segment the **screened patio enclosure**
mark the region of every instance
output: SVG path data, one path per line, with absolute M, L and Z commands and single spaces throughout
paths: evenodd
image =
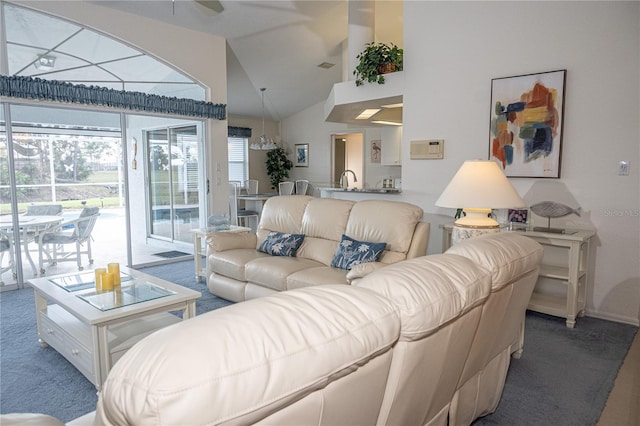
M 163 261 L 156 253 L 175 251 L 192 254 L 192 229 L 200 227 L 200 210 L 205 206 L 200 201 L 200 173 L 199 134 L 203 125 L 194 121 L 91 111 L 81 111 L 48 107 L 5 104 L 11 115 L 12 156 L 8 155 L 8 136 L 4 118 L 0 144 L 0 158 L 2 165 L 0 176 L 0 215 L 11 213 L 11 198 L 15 197 L 18 214 L 23 215 L 29 205 L 58 204 L 63 206 L 63 219 L 76 218 L 83 207 L 100 207 L 100 215 L 92 235 L 93 256 L 97 265 L 113 261 L 132 266 Z M 25 280 L 39 273 L 38 265 L 34 268 L 26 254 L 37 264 L 37 245 L 18 236 L 14 236 L 14 257 L 23 259 L 21 267 Z M 44 267 L 46 275 L 76 270 L 75 262 Z M 12 283 L 13 271 L 5 271 L 1 278 L 5 284 Z M 11 186 L 8 173 L 11 160 L 15 184 Z M 164 141 L 151 137 L 158 134 L 167 135 Z M 123 130 L 120 126 L 121 118 L 128 126 Z M 172 155 L 163 155 L 169 147 Z M 125 151 L 130 157 L 125 165 Z M 86 268 L 89 259 L 83 259 Z M 135 135 L 125 138 L 124 134 Z
M 37 245 L 21 232 L 27 228 L 19 222 L 29 205 L 62 204 L 61 222 L 76 218 L 84 207 L 100 207 L 100 214 L 92 234 L 93 266 L 86 257 L 82 261 L 85 269 L 115 261 L 131 266 L 175 260 L 164 253 L 192 254 L 192 229 L 204 226 L 206 219 L 204 117 L 183 117 L 161 107 L 148 112 L 129 111 L 127 105 L 80 105 L 76 102 L 34 101 L 5 94 L 0 100 L 0 219 L 1 237 L 0 289 L 20 288 L 27 279 L 41 273 Z M 0 1 L 5 37 L 0 49 L 0 69 L 4 83 L 8 77 L 24 78 L 31 84 L 34 78 L 119 91 L 118 94 L 149 95 L 152 102 L 163 101 L 169 96 L 202 102 L 205 89 L 167 64 L 108 36 L 73 23 Z M 77 270 L 76 262 L 60 263 L 56 265 L 44 264 L 45 275 Z M 94 89 L 89 95 L 102 94 Z

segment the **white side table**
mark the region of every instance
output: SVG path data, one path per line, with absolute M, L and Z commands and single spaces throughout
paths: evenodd
M 206 242 L 204 245 L 202 240 L 206 241 L 207 236 L 217 232 L 251 232 L 251 228 L 233 225 L 229 225 L 229 229 L 221 230 L 217 230 L 212 227 L 192 229 L 193 236 L 194 252 L 195 278 L 198 282 L 202 282 L 204 276 L 206 279 L 206 267 L 202 261 L 202 257 L 206 255 Z
M 590 244 L 595 232 L 591 230 L 566 230 L 566 233 L 558 233 L 535 231 L 507 231 L 502 232 L 516 232 L 535 240 L 543 246 L 545 251 L 540 270 L 538 283 L 529 302 L 528 309 L 534 311 L 565 318 L 567 327 L 574 328 L 577 317 L 583 316 L 586 304 L 586 288 L 588 280 Z M 539 288 L 542 278 L 566 287 L 563 291 L 558 293 L 563 295 L 545 293 Z M 443 230 L 442 243 L 442 252 L 446 251 L 451 245 L 451 238 L 452 224 L 442 225 Z M 566 255 L 558 252 L 565 251 Z

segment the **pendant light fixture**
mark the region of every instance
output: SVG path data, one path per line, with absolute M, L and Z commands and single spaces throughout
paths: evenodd
M 265 120 L 264 97 L 264 93 L 266 90 L 266 88 L 261 88 L 262 114 L 262 133 L 259 138 L 260 139 L 255 141 L 250 145 L 250 149 L 257 150 L 271 150 L 277 148 L 277 146 L 272 139 L 267 137 L 265 131 Z

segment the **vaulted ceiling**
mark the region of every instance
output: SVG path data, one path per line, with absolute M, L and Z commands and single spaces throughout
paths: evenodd
M 348 38 L 348 0 L 261 0 L 257 1 L 229 0 L 206 2 L 198 2 L 191 0 L 112 1 L 99 0 L 100 5 L 143 16 L 180 26 L 225 37 L 227 41 L 228 114 L 252 117 L 261 117 L 260 88 L 265 87 L 265 106 L 268 118 L 280 120 L 327 99 L 334 83 L 343 81 L 342 62 L 343 42 Z M 376 19 L 376 36 L 379 41 L 401 41 L 402 25 L 401 0 L 386 0 L 376 2 L 376 14 L 380 13 L 387 23 L 379 26 Z M 329 69 L 318 67 L 322 63 L 336 64 Z M 207 3 L 219 12 L 203 6 L 199 3 Z

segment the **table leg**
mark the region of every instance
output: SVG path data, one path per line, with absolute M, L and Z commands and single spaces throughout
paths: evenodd
M 34 289 L 36 315 L 37 333 L 39 337 L 38 341 L 41 348 L 47 347 L 49 345 L 39 336 L 42 336 L 41 316 L 40 313 L 47 311 L 47 300 L 36 291 Z
M 30 264 L 32 268 L 33 274 L 34 276 L 38 276 L 38 270 L 30 254 L 28 246 L 29 246 L 28 239 L 27 240 L 28 236 L 27 228 L 26 225 L 23 229 L 23 241 L 24 247 L 23 249 L 27 258 L 27 259 Z M 36 232 L 36 237 L 33 238 L 37 238 L 37 234 Z
M 184 311 L 183 316 L 183 320 L 185 320 L 194 317 L 196 314 L 196 307 L 195 300 L 187 302 L 186 308 Z
M 193 236 L 194 250 L 194 254 L 195 276 L 197 282 L 202 282 L 202 278 L 201 273 L 202 268 L 201 243 L 202 245 L 201 239 L 201 235 L 196 232 Z
M 95 350 L 93 356 L 93 360 L 95 375 L 95 383 L 97 389 L 99 392 L 106 378 L 111 367 L 111 362 L 109 345 L 108 340 L 108 328 L 105 324 L 98 326 L 92 326 L 92 337 Z

